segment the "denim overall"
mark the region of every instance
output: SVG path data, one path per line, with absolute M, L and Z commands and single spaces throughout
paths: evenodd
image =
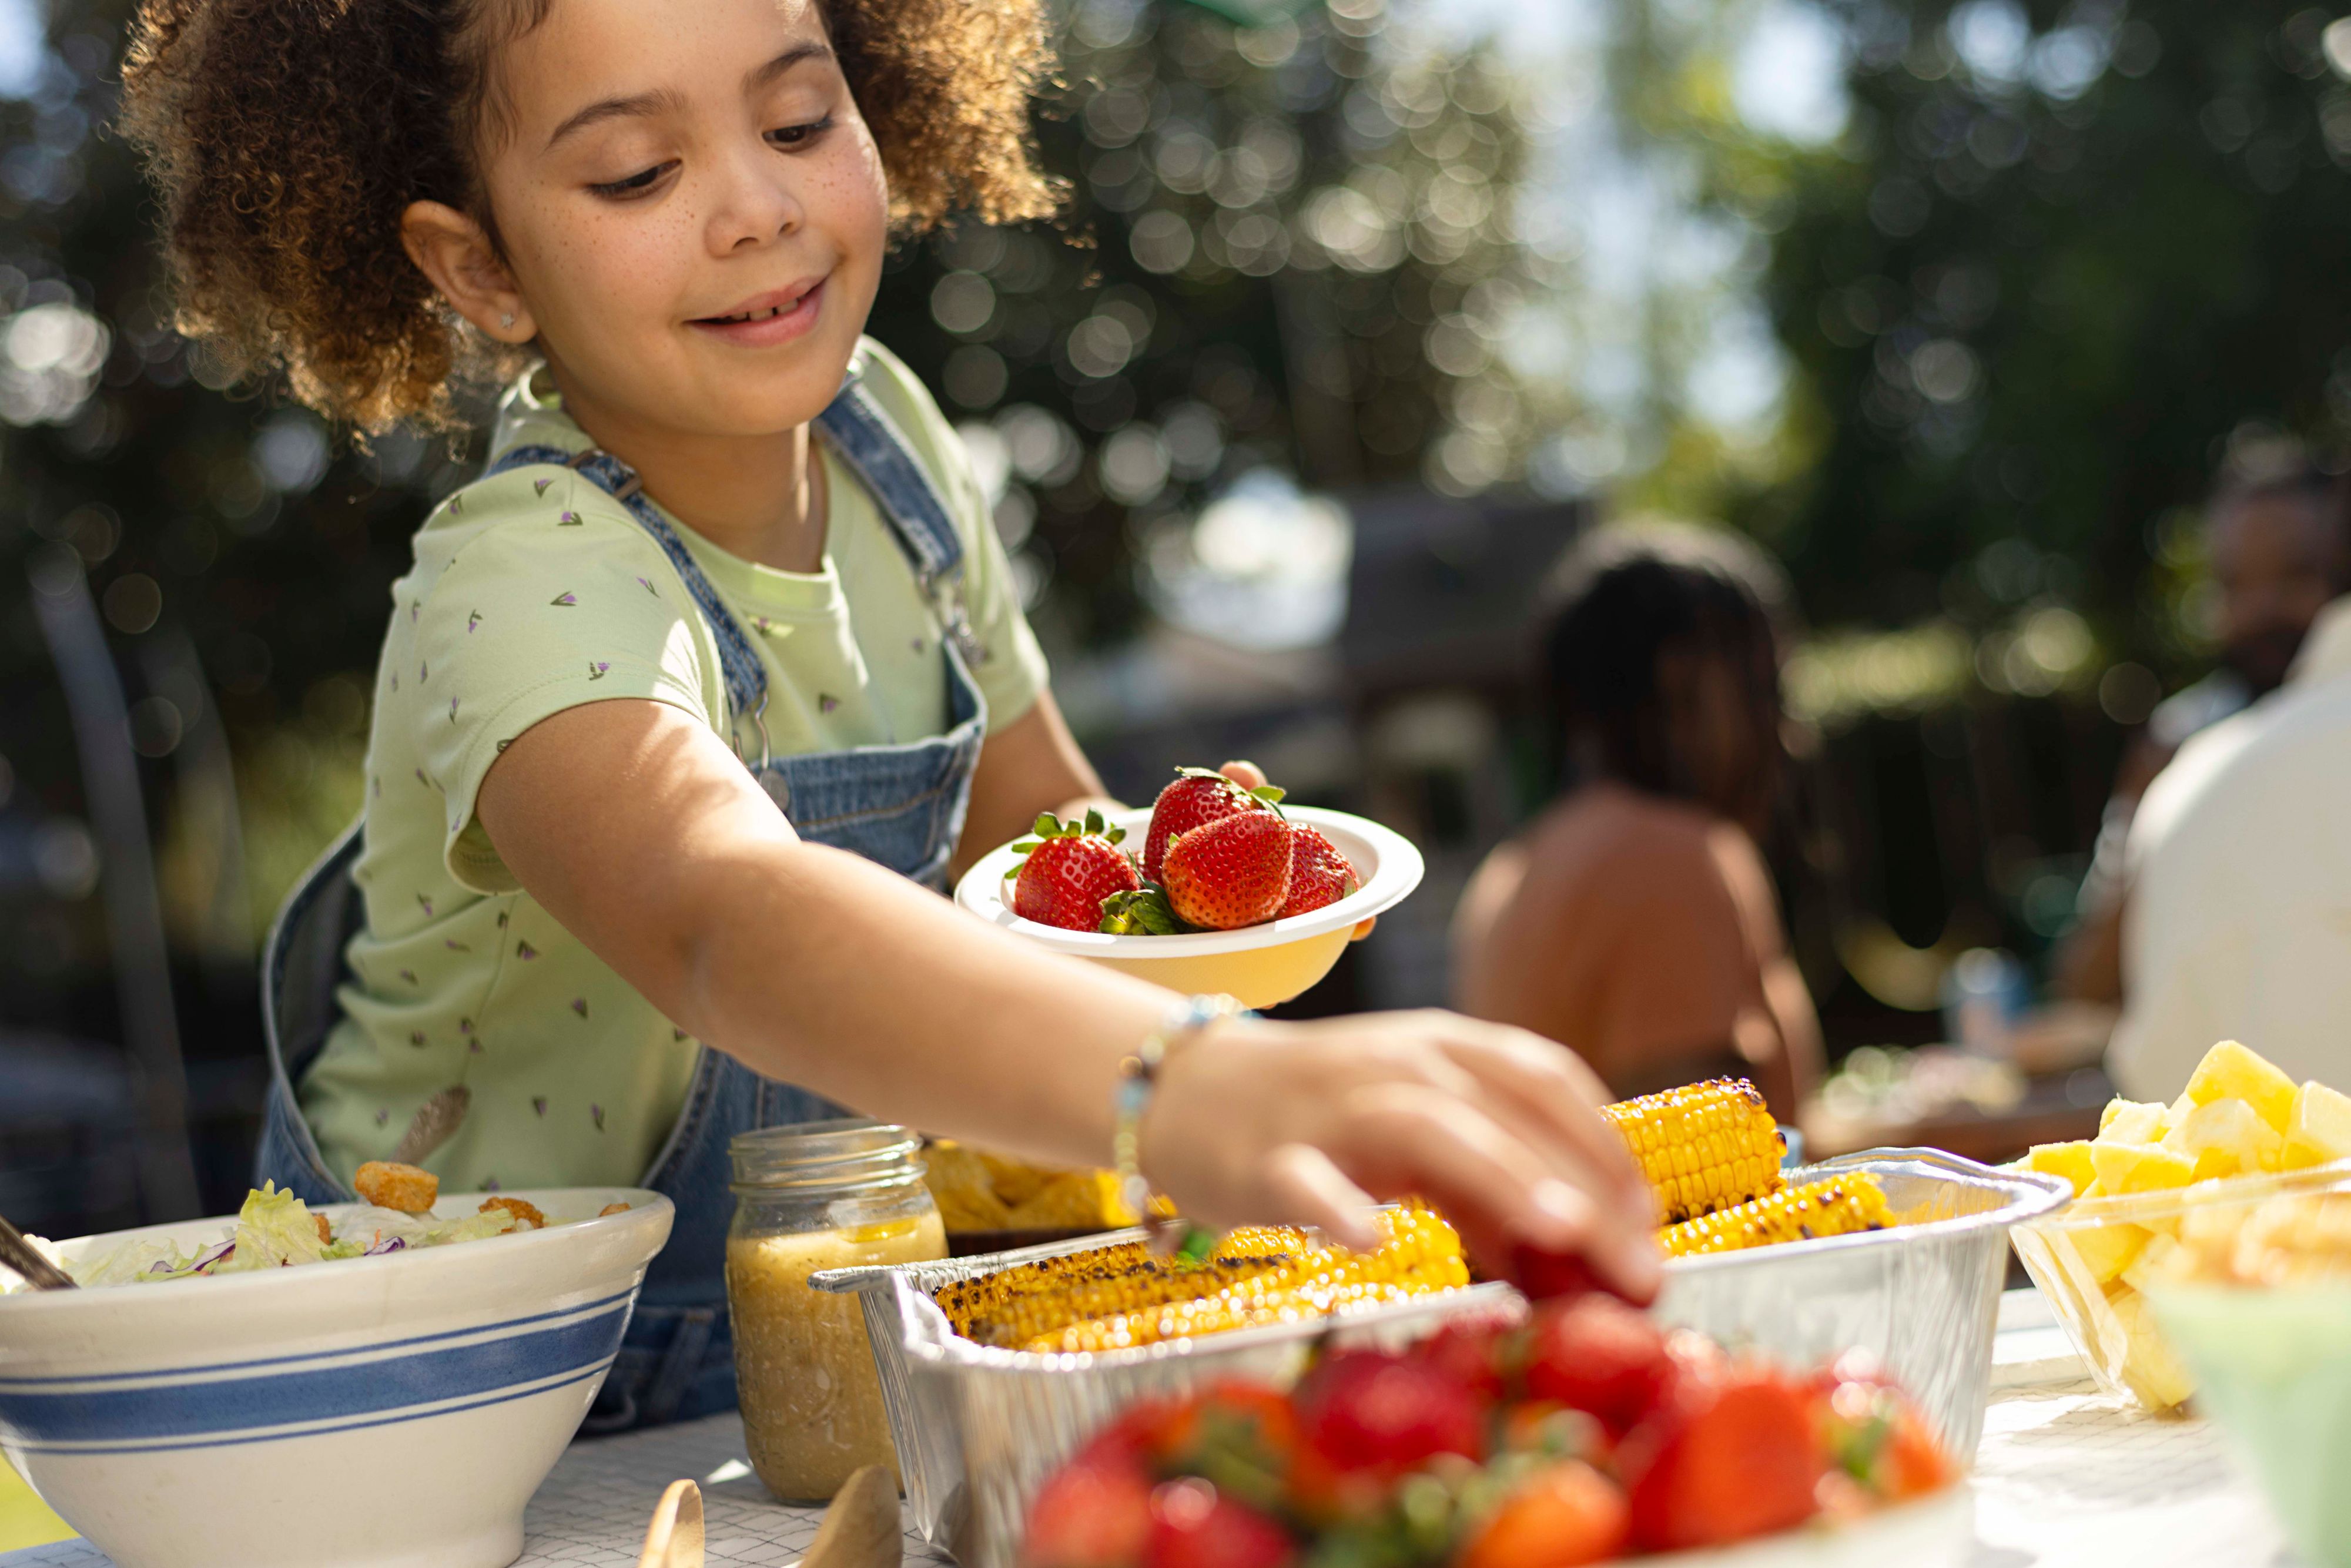
M 508 451 L 488 473 L 533 465 L 569 466 L 617 497 L 662 547 L 705 618 L 719 650 L 731 707 L 758 736 L 759 755 L 745 763 L 803 839 L 852 851 L 938 890 L 960 834 L 985 731 L 986 707 L 969 668 L 987 657 L 966 619 L 960 596 L 962 546 L 935 488 L 887 416 L 853 381 L 815 423 L 821 436 L 871 492 L 938 613 L 950 722 L 945 736 L 914 743 L 780 758 L 769 755 L 763 716 L 768 695 L 765 674 L 752 644 L 672 528 L 643 497 L 634 471 L 607 454 L 529 446 Z M 671 1239 L 652 1263 L 619 1354 L 582 1431 L 614 1431 L 733 1409 L 737 1401 L 724 1275 L 725 1238 L 732 1217 L 728 1143 L 738 1133 L 847 1113 L 807 1090 L 763 1078 L 719 1051 L 704 1047 L 676 1126 L 639 1185 L 669 1196 L 677 1208 Z M 354 824 L 298 883 L 271 931 L 262 975 L 272 1079 L 255 1171 L 313 1203 L 350 1202 L 353 1193 L 327 1169 L 293 1088 L 340 1015 L 335 990 L 350 979 L 344 945 L 363 925 L 363 905 L 349 873 L 360 848 L 360 824 Z

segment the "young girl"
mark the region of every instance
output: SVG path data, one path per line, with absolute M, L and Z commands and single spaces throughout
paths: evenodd
M 975 480 L 938 411 L 897 360 L 861 336 L 889 242 L 965 209 L 991 223 L 1045 215 L 1054 203 L 1026 147 L 1027 96 L 1049 66 L 1036 0 L 144 0 L 125 68 L 125 127 L 153 167 L 186 329 L 330 417 L 364 427 L 453 422 L 451 382 L 477 369 L 509 376 L 484 473 L 426 517 L 394 598 L 375 692 L 364 820 L 288 905 L 266 970 L 276 1071 L 259 1172 L 321 1202 L 344 1197 L 361 1161 L 419 1158 L 452 1186 L 643 1183 L 674 1197 L 678 1217 L 606 1389 L 612 1422 L 692 1416 L 733 1402 L 720 1260 L 730 1134 L 846 1108 L 1061 1165 L 1106 1163 L 1146 1040 L 1169 1048 L 1137 1122 L 1142 1170 L 1189 1214 L 1214 1223 L 1289 1219 L 1363 1241 L 1369 1201 L 1418 1190 L 1449 1209 L 1489 1261 L 1518 1242 L 1581 1252 L 1635 1296 L 1655 1286 L 1649 1204 L 1580 1066 L 1532 1037 L 1437 1013 L 1301 1024 L 1223 1020 L 1128 977 L 1048 956 L 958 913 L 931 889 L 1036 815 L 1100 793 L 1056 708 Z

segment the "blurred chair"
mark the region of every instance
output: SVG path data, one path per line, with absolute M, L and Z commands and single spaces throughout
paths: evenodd
M 128 1124 L 141 1210 L 149 1222 L 190 1217 L 201 1210 L 187 1117 L 187 1087 L 148 821 L 123 685 L 78 556 L 65 546 L 49 546 L 34 552 L 27 568 L 35 618 L 57 671 L 71 723 L 99 863 L 98 886 L 109 935 L 124 1048 L 0 1034 L 1 1085 L 13 1119 L 38 1119 L 56 1130 Z

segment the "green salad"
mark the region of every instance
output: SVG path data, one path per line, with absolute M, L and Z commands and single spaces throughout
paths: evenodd
M 317 1263 L 481 1239 L 514 1230 L 522 1221 L 508 1207 L 494 1207 L 454 1219 L 361 1206 L 332 1221 L 312 1212 L 299 1197 L 268 1184 L 248 1193 L 231 1231 L 218 1240 L 186 1251 L 168 1239 L 144 1238 L 78 1260 L 57 1260 L 80 1287 L 151 1283 Z M 0 1268 L 0 1294 L 27 1288 L 9 1271 Z M 34 1242 L 55 1259 L 55 1250 L 33 1237 Z

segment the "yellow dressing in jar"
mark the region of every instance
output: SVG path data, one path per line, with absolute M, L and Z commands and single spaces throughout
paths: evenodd
M 869 1463 L 898 1468 L 858 1298 L 812 1290 L 806 1281 L 820 1270 L 940 1259 L 947 1252 L 943 1222 L 921 1178 L 920 1137 L 904 1128 L 862 1121 L 839 1121 L 767 1129 L 737 1136 L 731 1145 L 737 1207 L 727 1241 L 726 1271 L 737 1377 L 749 1462 L 769 1491 L 788 1502 L 829 1500 L 853 1471 Z

